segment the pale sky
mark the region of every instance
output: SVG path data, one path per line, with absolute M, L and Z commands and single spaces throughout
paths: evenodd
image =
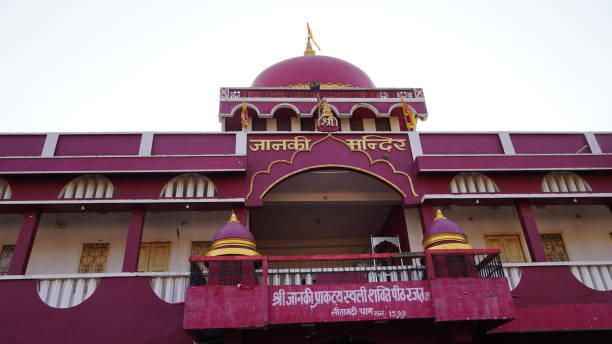
M 0 132 L 219 131 L 218 104 L 220 87 L 248 87 L 260 71 L 277 62 L 303 53 L 308 20 L 323 54 L 347 60 L 364 70 L 378 87 L 418 87 L 424 89 L 429 115 L 428 121 L 419 123 L 420 131 L 612 131 L 612 1 L 519 0 L 509 1 L 331 1 L 233 1 L 27 0 L 0 0 Z

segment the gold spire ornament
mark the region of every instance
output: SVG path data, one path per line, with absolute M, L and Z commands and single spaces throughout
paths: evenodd
M 307 42 L 306 49 L 304 52 L 304 56 L 316 55 L 316 54 L 312 47 L 311 42 L 316 46 L 319 51 L 321 50 L 320 48 L 314 39 L 313 35 L 308 23 L 307 24 L 307 34 L 308 34 L 307 38 Z
M 310 42 L 310 38 L 308 38 L 307 41 L 306 50 L 304 52 L 304 56 L 316 55 L 316 52 L 314 51 Z
M 447 217 L 444 216 L 441 209 L 439 208 L 438 207 L 436 214 L 436 218 L 435 216 L 434 220 L 447 220 Z
M 227 223 L 235 222 L 239 222 L 239 221 L 234 211 L 233 210 L 229 220 L 228 219 Z

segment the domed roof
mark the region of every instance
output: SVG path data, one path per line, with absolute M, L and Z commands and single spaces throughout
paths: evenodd
M 444 233 L 466 235 L 465 234 L 462 229 L 455 223 L 447 219 L 438 219 L 432 222 L 427 231 L 426 236 L 430 236 Z
M 223 226 L 215 235 L 213 238 L 213 242 L 218 240 L 234 238 L 246 239 L 254 242 L 255 238 L 251 232 L 237 220 L 235 214 L 232 214 L 230 221 Z
M 253 82 L 252 87 L 284 87 L 300 85 L 307 85 L 311 82 L 315 81 L 320 82 L 323 87 L 327 84 L 339 85 L 351 87 L 370 88 L 375 87 L 372 81 L 365 72 L 349 62 L 333 57 L 316 55 L 308 55 L 288 59 L 277 63 L 269 67 L 259 74 Z

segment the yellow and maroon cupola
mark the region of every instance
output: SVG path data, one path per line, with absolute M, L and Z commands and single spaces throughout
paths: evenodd
M 472 249 L 473 247 L 467 243 L 467 237 L 461 228 L 456 224 L 445 217 L 439 208 L 433 222 L 426 230 L 422 244 L 425 250 L 430 250 L 455 249 Z
M 256 250 L 256 243 L 253 234 L 244 226 L 239 222 L 234 212 L 230 218 L 230 220 L 213 236 L 212 249 L 205 256 L 217 256 L 236 255 L 249 256 L 260 255 Z

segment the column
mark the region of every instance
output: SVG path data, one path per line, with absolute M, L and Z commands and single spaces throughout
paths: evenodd
M 233 209 L 232 209 L 236 216 L 239 222 L 243 225 L 248 228 L 248 225 L 246 217 L 246 208 L 242 206 L 240 207 L 233 207 Z
M 25 275 L 35 237 L 40 218 L 40 211 L 29 210 L 31 211 L 26 211 L 22 225 L 20 229 L 15 249 L 13 253 L 7 274 L 10 275 Z
M 131 214 L 131 217 L 128 232 L 125 249 L 122 272 L 137 272 L 138 266 L 138 261 L 144 224 L 145 214 L 144 209 L 134 209 Z
M 432 223 L 435 217 L 434 206 L 430 204 L 421 204 L 418 209 L 419 213 L 420 223 L 421 221 L 421 227 L 423 235 L 425 235 L 427 229 Z
M 530 204 L 527 202 L 519 202 L 516 206 L 522 228 L 528 247 L 529 252 L 533 262 L 546 262 L 548 261 L 538 230 L 534 215 L 533 215 Z
M 398 236 L 400 243 L 402 251 L 406 252 L 410 252 L 410 247 L 408 234 L 405 217 L 404 209 L 402 205 L 396 205 L 392 207 L 392 208 L 385 222 L 379 235 L 382 236 Z

